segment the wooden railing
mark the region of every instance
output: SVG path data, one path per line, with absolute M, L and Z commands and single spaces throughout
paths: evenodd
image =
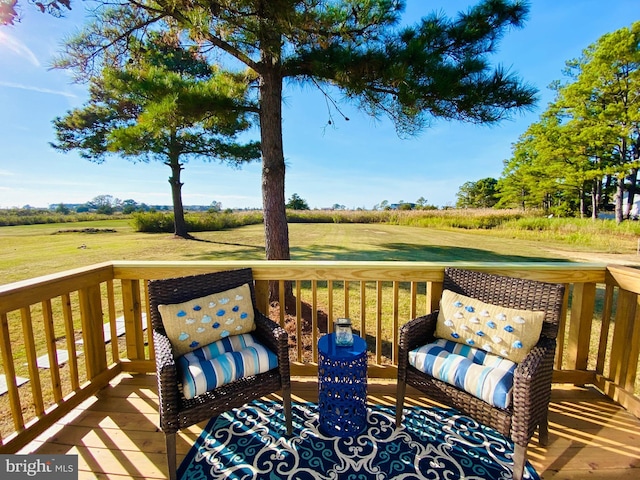
M 341 315 L 352 318 L 356 330 L 369 341 L 369 373 L 371 377 L 395 378 L 398 328 L 409 319 L 436 310 L 441 293 L 444 264 L 419 262 L 306 262 L 302 261 L 206 262 L 141 262 L 116 261 L 0 286 L 0 348 L 2 355 L 1 373 L 6 377 L 6 393 L 0 396 L 0 409 L 5 413 L 0 420 L 0 453 L 15 452 L 102 388 L 120 372 L 155 372 L 153 346 L 146 322 L 148 310 L 146 286 L 148 280 L 245 267 L 252 267 L 260 309 L 287 328 L 293 341 L 290 353 L 293 375 L 315 375 L 317 371 L 317 340 Z M 553 381 L 583 385 L 592 384 L 640 418 L 638 367 L 640 352 L 640 323 L 639 317 L 640 270 L 596 264 L 557 263 L 455 263 L 460 267 L 544 281 L 566 283 L 567 287 Z M 268 300 L 269 282 L 278 282 L 282 305 L 285 291 L 291 285 L 296 304 L 288 312 L 270 306 Z

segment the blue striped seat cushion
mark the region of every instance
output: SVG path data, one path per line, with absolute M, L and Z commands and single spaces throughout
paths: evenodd
M 277 356 L 272 352 L 257 342 L 252 334 L 243 334 L 235 336 L 227 337 L 183 355 L 177 359 L 177 364 L 182 380 L 183 394 L 185 398 L 190 399 L 240 378 L 266 372 L 278 366 Z
M 228 336 L 199 348 L 190 353 L 198 358 L 202 360 L 209 360 L 229 352 L 235 352 L 240 351 L 254 344 L 258 343 L 254 335 L 250 333 L 241 334 L 232 336 Z M 186 357 L 189 353 L 183 355 Z
M 513 377 L 516 366 L 512 361 L 476 348 L 444 339 L 438 339 L 432 343 L 423 346 L 409 352 L 409 363 L 417 369 L 434 377 L 457 387 L 475 396 L 496 407 L 506 409 L 511 405 L 513 382 Z

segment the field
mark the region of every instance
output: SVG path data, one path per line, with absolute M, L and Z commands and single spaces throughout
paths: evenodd
M 530 262 L 571 260 L 592 262 L 640 264 L 640 256 L 636 254 L 636 239 L 628 236 L 622 239 L 614 231 L 608 240 L 603 233 L 593 234 L 601 244 L 595 248 L 583 243 L 579 245 L 565 238 L 538 231 L 524 230 L 519 232 L 502 229 L 460 229 L 380 224 L 328 223 L 290 223 L 291 259 L 296 260 L 361 260 Z M 228 230 L 196 233 L 197 240 L 178 239 L 167 233 L 153 234 L 135 232 L 128 219 L 72 223 L 0 227 L 0 285 L 65 270 L 110 260 L 180 260 L 265 259 L 263 225 L 252 225 Z M 609 247 L 615 240 L 616 248 Z

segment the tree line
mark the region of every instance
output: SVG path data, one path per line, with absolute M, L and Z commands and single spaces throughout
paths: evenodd
M 629 217 L 638 191 L 638 168 L 640 164 L 640 22 L 634 22 L 630 26 L 605 35 L 584 50 L 580 57 L 566 62 L 565 81 L 558 81 L 551 84 L 556 96 L 537 121 L 530 126 L 514 145 L 512 157 L 504 162 L 504 168 L 500 179 L 487 178 L 461 185 L 457 195 L 457 207 L 535 208 L 558 214 L 597 218 L 599 212 L 613 207 L 615 218 L 618 223 Z
M 131 199 L 122 200 L 111 195 L 98 195 L 92 199 L 81 204 L 68 204 L 62 203 L 49 205 L 49 210 L 60 214 L 67 215 L 73 213 L 84 213 L 88 212 L 109 215 L 116 213 L 130 214 L 136 212 L 148 212 L 169 210 L 173 207 L 166 205 L 151 205 Z M 211 213 L 217 213 L 222 211 L 222 202 L 214 201 L 208 206 L 201 205 L 185 207 L 185 210 L 205 211 Z M 32 207 L 27 206 L 22 209 L 32 210 Z

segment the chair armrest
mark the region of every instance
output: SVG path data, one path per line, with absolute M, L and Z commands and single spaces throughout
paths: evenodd
M 556 339 L 542 337 L 539 341 L 514 371 L 513 399 L 512 439 L 517 443 L 525 444 L 531 437 L 539 421 L 546 416 L 550 400 L 553 371 L 553 364 L 556 346 Z
M 551 339 L 546 337 L 541 337 L 538 342 L 520 364 L 519 364 L 514 373 L 514 381 L 520 383 L 530 383 L 537 378 L 548 361 L 550 356 L 552 361 L 555 354 L 556 343 L 555 339 Z
M 290 388 L 289 342 L 288 335 L 285 329 L 275 322 L 260 312 L 256 311 L 255 318 L 256 330 L 253 332 L 263 345 L 271 349 L 278 356 L 278 366 L 282 380 L 283 388 Z
M 406 370 L 408 363 L 408 355 L 409 351 L 433 341 L 438 313 L 437 311 L 427 315 L 416 318 L 408 322 L 400 328 L 399 335 L 398 362 L 398 379 L 404 381 L 406 377 Z
M 175 432 L 179 429 L 177 414 L 179 410 L 180 392 L 178 386 L 178 375 L 177 368 L 170 341 L 167 336 L 154 329 L 153 334 L 159 400 L 160 422 L 162 430 L 166 433 Z

